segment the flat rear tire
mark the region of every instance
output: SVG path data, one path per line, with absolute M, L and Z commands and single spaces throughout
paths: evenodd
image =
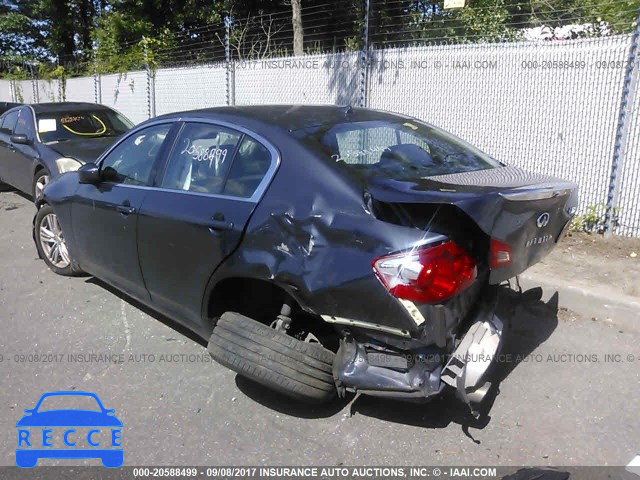
M 318 404 L 330 402 L 336 398 L 336 390 L 332 372 L 334 353 L 317 343 L 304 342 L 235 312 L 225 312 L 218 321 L 208 342 L 208 351 L 215 361 L 243 376 L 291 398 L 305 402 Z

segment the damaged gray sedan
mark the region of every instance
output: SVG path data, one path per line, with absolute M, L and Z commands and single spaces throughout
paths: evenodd
M 486 372 L 501 344 L 503 325 L 495 313 L 497 286 L 542 259 L 561 238 L 577 208 L 577 188 L 573 183 L 527 172 L 501 163 L 442 130 L 409 117 L 365 109 L 331 106 L 279 106 L 222 107 L 167 115 L 143 123 L 123 137 L 94 164 L 88 164 L 51 182 L 44 191 L 34 223 L 34 238 L 41 257 L 57 273 L 71 275 L 87 271 L 187 327 L 207 341 L 211 356 L 223 365 L 270 388 L 302 401 L 325 402 L 350 391 L 401 398 L 430 398 L 451 387 L 473 410 L 487 392 Z

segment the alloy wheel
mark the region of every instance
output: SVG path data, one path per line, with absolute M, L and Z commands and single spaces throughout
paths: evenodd
M 70 259 L 68 251 L 61 228 L 56 215 L 51 213 L 43 218 L 40 225 L 40 243 L 43 251 L 50 263 L 59 268 L 64 269 L 70 265 Z

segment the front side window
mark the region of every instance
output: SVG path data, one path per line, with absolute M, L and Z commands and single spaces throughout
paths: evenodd
M 26 135 L 30 139 L 34 139 L 34 129 L 32 116 L 30 110 L 26 108 L 20 110 L 16 125 L 13 133 L 17 135 L 21 134 Z
M 398 121 L 380 120 L 348 122 L 317 126 L 295 132 L 295 136 L 322 153 L 326 159 L 342 165 L 350 172 L 359 176 L 389 178 L 399 180 L 411 180 L 433 176 L 501 167 L 500 163 L 462 140 L 440 129 L 415 121 L 407 121 L 403 119 Z
M 5 115 L 0 128 L 0 132 L 8 135 L 12 135 L 19 115 L 19 109 L 8 113 Z
M 143 129 L 128 137 L 115 147 L 102 161 L 100 167 L 103 178 L 107 181 L 136 185 L 147 185 L 150 180 L 151 172 L 164 142 L 171 128 L 172 124 L 162 124 Z
M 37 129 L 43 143 L 59 142 L 100 137 L 112 137 L 122 135 L 134 125 L 127 119 L 115 111 L 97 108 L 93 110 L 74 110 L 37 113 Z
M 200 123 L 187 123 L 179 135 L 169 159 L 168 165 L 161 184 L 163 188 L 203 193 L 220 194 L 224 191 L 226 178 L 229 171 L 239 142 L 242 134 L 219 126 Z

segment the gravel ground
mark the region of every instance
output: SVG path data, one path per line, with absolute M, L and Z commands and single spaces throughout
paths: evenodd
M 16 445 L 16 421 L 48 390 L 80 390 L 96 392 L 124 423 L 123 438 L 126 465 L 440 465 L 463 464 L 506 465 L 625 465 L 640 449 L 640 418 L 637 411 L 640 391 L 640 333 L 624 330 L 614 324 L 587 319 L 540 302 L 532 295 L 503 292 L 502 316 L 510 324 L 505 336 L 504 353 L 513 356 L 496 366 L 493 373 L 499 392 L 487 404 L 488 416 L 477 422 L 457 400 L 446 397 L 428 404 L 412 404 L 360 396 L 323 408 L 300 406 L 251 383 L 209 360 L 205 346 L 191 335 L 92 278 L 64 278 L 51 273 L 37 256 L 31 237 L 31 221 L 35 210 L 28 200 L 10 191 L 0 193 L 0 372 L 0 465 L 13 465 Z M 103 353 L 123 359 L 115 363 L 89 356 Z M 45 361 L 31 354 L 55 354 L 55 361 Z M 41 460 L 42 465 L 61 464 L 59 460 Z M 87 465 L 99 464 L 98 460 L 88 460 Z M 619 355 L 606 361 L 606 354 Z

